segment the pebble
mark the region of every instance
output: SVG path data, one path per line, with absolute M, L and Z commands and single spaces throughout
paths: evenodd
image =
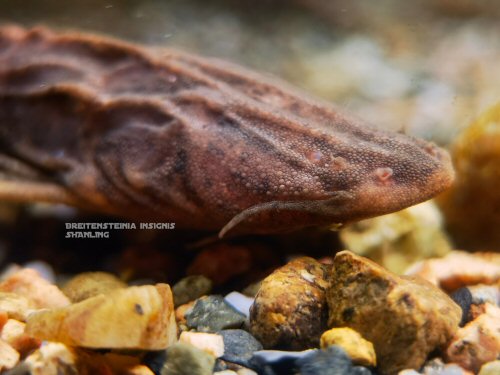
M 0 371 L 8 370 L 14 367 L 18 363 L 20 358 L 20 354 L 10 345 L 6 342 L 0 339 Z
M 474 372 L 478 372 L 482 365 L 488 362 L 493 361 L 500 355 L 500 308 L 494 305 L 488 303 L 484 305 L 484 313 L 458 330 L 445 352 L 446 361 L 456 363 L 466 369 Z
M 350 358 L 343 349 L 337 346 L 330 346 L 325 349 L 316 351 L 303 358 L 297 360 L 296 365 L 300 370 L 300 375 L 370 375 L 371 371 L 364 367 L 357 366 L 353 367 Z
M 179 325 L 185 325 L 186 321 L 186 314 L 191 311 L 195 303 L 195 301 L 191 301 L 191 302 L 181 305 L 176 308 L 175 313 L 176 320 Z
M 453 300 L 462 310 L 462 315 L 461 320 L 459 326 L 463 327 L 469 320 L 471 305 L 473 301 L 472 295 L 469 289 L 464 287 L 453 292 L 450 296 Z
M 61 375 L 71 375 L 78 374 L 79 370 L 77 366 L 77 359 L 73 351 L 63 344 L 51 342 L 47 342 L 27 357 L 20 366 L 20 370 L 26 369 L 24 372 L 16 372 L 16 374 L 25 374 L 50 375 L 54 374 Z
M 476 285 L 472 285 L 467 287 L 471 293 L 472 299 L 472 303 L 476 305 L 480 305 L 486 303 L 490 303 L 494 305 L 500 306 L 500 282 L 495 285 L 482 285 L 484 284 Z
M 212 281 L 208 278 L 202 275 L 192 275 L 184 278 L 177 282 L 172 288 L 175 306 L 179 306 L 195 300 L 205 295 L 207 295 L 211 292 L 213 285 Z
M 478 374 L 479 375 L 496 375 L 500 374 L 500 360 L 494 360 L 496 361 L 489 362 L 484 364 L 481 368 Z
M 439 358 L 434 358 L 426 363 L 420 372 L 424 375 L 472 375 L 471 373 L 463 368 L 456 364 L 446 364 Z
M 183 343 L 177 343 L 167 348 L 166 360 L 160 372 L 161 375 L 212 375 L 215 362 L 215 357 L 193 346 Z
M 350 327 L 357 331 L 366 339 L 373 343 L 377 356 L 378 369 L 381 374 L 394 374 L 403 369 L 418 368 L 424 363 L 428 354 L 451 339 L 457 330 L 462 314 L 461 309 L 443 292 L 428 282 L 418 278 L 400 277 L 388 271 L 371 261 L 347 251 L 342 251 L 336 255 L 331 275 L 331 286 L 327 293 L 328 302 L 330 310 L 329 325 L 333 327 Z
M 292 374 L 296 368 L 296 361 L 302 358 L 304 358 L 317 351 L 316 349 L 308 349 L 310 350 L 298 351 L 263 350 L 255 352 L 253 356 L 249 362 L 252 368 L 256 370 L 259 374 L 268 375 L 282 375 Z
M 218 333 L 222 336 L 224 344 L 224 354 L 221 358 L 228 362 L 235 363 L 247 367 L 251 367 L 250 362 L 249 362 L 254 353 L 263 349 L 262 344 L 258 341 L 248 332 L 240 329 L 231 329 L 229 330 L 223 330 Z
M 182 332 L 179 338 L 179 342 L 191 345 L 217 358 L 222 357 L 224 353 L 224 349 L 225 343 L 222 336 L 218 334 L 199 332 Z
M 23 268 L 28 268 L 33 269 L 38 272 L 39 275 L 50 283 L 55 285 L 56 280 L 56 276 L 54 271 L 51 265 L 46 262 L 39 260 L 34 260 L 23 264 Z
M 72 278 L 66 283 L 62 289 L 63 293 L 74 303 L 79 302 L 91 297 L 101 294 L 105 294 L 113 290 L 118 289 L 126 288 L 127 284 L 112 274 L 104 272 L 85 272 L 77 275 Z
M 213 295 L 204 297 L 198 299 L 191 310 L 185 314 L 187 326 L 198 331 L 205 332 L 216 332 L 224 329 L 239 328 L 245 323 L 246 317 L 235 309 L 225 301 L 223 297 L 219 295 Z
M 40 341 L 30 336 L 25 333 L 25 324 L 22 322 L 13 319 L 9 319 L 4 325 L 1 329 L 0 339 L 6 342 L 22 355 L 27 354 L 28 352 L 37 348 L 40 346 Z
M 448 291 L 453 291 L 465 286 L 477 284 L 493 284 L 500 281 L 500 254 L 490 253 L 475 253 L 473 254 L 461 251 L 454 251 L 442 258 L 435 258 L 417 262 L 406 270 L 404 274 L 419 276 L 440 287 Z
M 250 307 L 254 302 L 256 298 L 249 297 L 239 292 L 233 291 L 224 297 L 225 301 L 248 318 L 250 315 Z
M 54 308 L 68 306 L 71 302 L 58 287 L 52 284 L 39 275 L 39 273 L 33 269 L 25 268 L 11 274 L 4 280 L 0 284 L 0 292 L 7 292 L 21 295 L 29 300 L 33 304 L 34 308 Z
M 333 328 L 323 333 L 320 340 L 320 345 L 323 350 L 330 346 L 336 345 L 342 348 L 347 354 L 353 363 L 358 365 L 376 367 L 376 354 L 372 343 L 366 340 L 356 331 L 350 328 Z
M 21 321 L 25 321 L 29 313 L 34 310 L 34 303 L 33 303 L 25 297 L 19 294 L 14 293 L 0 292 L 0 311 L 4 312 L 11 318 Z
M 156 350 L 163 349 L 177 341 L 177 327 L 174 315 L 173 299 L 170 288 L 167 284 L 151 285 L 114 290 L 106 295 L 98 295 L 66 307 L 51 309 L 40 310 L 29 315 L 26 324 L 26 333 L 38 339 L 58 342 L 73 346 L 92 348 L 106 348 Z
M 322 333 L 326 330 L 328 311 L 325 294 L 328 284 L 326 277 L 328 266 L 320 263 L 310 257 L 302 257 L 294 260 L 276 270 L 263 281 L 260 289 L 250 310 L 250 332 L 267 348 L 274 348 L 296 350 L 301 350 L 319 346 L 319 339 Z

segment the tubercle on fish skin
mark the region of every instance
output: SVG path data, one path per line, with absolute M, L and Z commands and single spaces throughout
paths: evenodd
M 278 80 L 262 76 L 219 60 L 203 58 L 171 50 L 159 52 L 98 36 L 78 34 L 56 34 L 44 28 L 24 29 L 16 27 L 0 27 L 0 154 L 15 159 L 31 172 L 22 177 L 36 194 L 0 190 L 0 198 L 23 200 L 57 200 L 57 194 L 44 195 L 44 191 L 67 191 L 74 205 L 120 216 L 136 218 L 165 218 L 185 227 L 220 230 L 221 235 L 235 232 L 268 233 L 336 222 L 352 221 L 394 211 L 430 198 L 452 184 L 453 172 L 447 153 L 426 142 L 368 127 L 325 102 L 308 97 Z M 36 189 L 37 184 L 52 185 L 53 189 Z M 6 171 L 18 176 L 17 166 Z

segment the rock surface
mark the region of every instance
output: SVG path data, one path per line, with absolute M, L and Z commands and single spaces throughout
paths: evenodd
M 231 329 L 229 330 L 223 330 L 218 333 L 223 337 L 224 345 L 224 354 L 221 358 L 228 362 L 235 363 L 246 367 L 250 366 L 249 360 L 252 358 L 254 352 L 258 351 L 263 349 L 262 344 L 255 339 L 251 334 L 246 331 L 239 329 Z
M 187 303 L 210 293 L 212 289 L 213 285 L 212 281 L 208 278 L 202 275 L 191 275 L 193 276 L 188 276 L 180 280 L 172 287 L 172 291 L 174 299 L 174 302 L 176 307 Z
M 451 362 L 457 363 L 467 370 L 478 372 L 482 365 L 490 361 L 494 361 L 500 354 L 500 308 L 494 305 L 489 304 L 485 304 L 484 309 L 484 313 L 480 315 L 475 319 L 462 328 L 457 331 L 452 341 L 446 350 L 446 359 Z
M 0 339 L 0 371 L 8 370 L 14 367 L 18 362 L 20 358 L 20 354 L 10 345 L 6 342 Z
M 319 346 L 319 338 L 326 328 L 328 311 L 326 301 L 325 292 L 328 284 L 326 280 L 327 266 L 307 257 L 303 257 L 294 260 L 276 270 L 263 281 L 255 300 L 250 310 L 250 332 L 267 348 L 274 348 L 300 350 Z
M 336 255 L 331 275 L 331 285 L 327 293 L 329 309 L 329 326 L 334 327 L 349 327 L 355 329 L 365 338 L 373 343 L 377 355 L 378 369 L 381 374 L 394 374 L 401 370 L 409 368 L 419 368 L 424 362 L 428 354 L 436 348 L 447 343 L 453 336 L 458 328 L 462 312 L 460 308 L 443 292 L 428 282 L 419 278 L 401 277 L 391 273 L 367 259 L 346 251 L 342 251 Z
M 492 284 L 500 282 L 500 254 L 494 253 L 475 253 L 473 254 L 461 251 L 454 251 L 442 258 L 428 259 L 414 264 L 406 270 L 405 274 L 419 276 L 440 287 L 448 291 L 453 291 L 461 287 L 476 284 Z
M 169 285 L 164 284 L 157 284 L 116 290 L 105 295 L 98 295 L 67 307 L 49 310 L 41 310 L 30 315 L 27 320 L 26 333 L 38 339 L 60 342 L 68 345 L 92 348 L 128 348 L 133 349 L 156 350 L 165 348 L 177 341 L 177 328 L 174 315 L 174 309 L 172 296 Z
M 192 309 L 185 314 L 186 322 L 187 326 L 202 332 L 216 332 L 224 329 L 237 328 L 241 327 L 246 320 L 245 315 L 239 312 L 226 302 L 222 296 L 218 295 L 212 295 L 200 298 L 196 301 Z
M 320 345 L 323 350 L 330 346 L 336 345 L 342 348 L 347 354 L 353 363 L 364 366 L 375 367 L 376 365 L 376 354 L 372 343 L 364 339 L 359 333 L 352 329 L 348 328 L 333 328 L 321 334 Z
M 69 300 L 58 287 L 50 283 L 40 276 L 38 272 L 32 269 L 24 268 L 12 274 L 0 283 L 0 292 L 8 292 L 17 294 L 23 296 L 32 302 L 35 308 L 54 308 L 66 306 L 70 304 Z
M 160 374 L 163 375 L 212 375 L 215 362 L 215 357 L 193 346 L 182 343 L 176 343 L 167 349 L 167 357 Z
M 480 370 L 478 374 L 479 375 L 496 375 L 500 374 L 500 360 L 494 360 L 496 361 L 489 362 L 483 365 Z
M 304 358 L 297 360 L 296 366 L 298 367 L 301 375 L 370 375 L 371 371 L 366 368 L 358 366 L 352 366 L 352 362 L 344 350 L 337 346 L 330 346 L 323 350 L 319 350 L 312 353 Z
M 215 357 L 216 358 L 221 357 L 224 353 L 224 344 L 223 337 L 217 334 L 200 332 L 182 332 L 179 338 L 179 342 L 191 345 Z
M 85 272 L 77 275 L 67 282 L 62 289 L 63 293 L 74 303 L 79 302 L 88 298 L 101 294 L 105 294 L 113 290 L 127 287 L 127 284 L 112 274 L 104 272 Z

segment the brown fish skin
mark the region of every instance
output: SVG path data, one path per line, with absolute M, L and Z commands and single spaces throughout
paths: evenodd
M 221 231 L 220 236 L 230 233 L 269 233 L 292 230 L 307 226 L 349 222 L 396 211 L 431 198 L 451 185 L 454 172 L 447 152 L 425 141 L 372 128 L 342 112 L 330 104 L 311 98 L 280 81 L 251 72 L 219 60 L 202 58 L 176 51 L 147 49 L 102 37 L 75 33 L 57 34 L 44 28 L 24 29 L 9 25 L 0 30 L 0 199 L 55 201 L 122 217 L 173 221 L 180 227 Z

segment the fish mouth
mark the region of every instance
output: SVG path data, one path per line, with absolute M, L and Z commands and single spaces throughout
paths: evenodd
M 398 211 L 433 198 L 451 187 L 455 180 L 455 173 L 449 153 L 445 150 L 436 147 L 431 158 L 428 158 L 426 164 L 414 166 L 414 177 L 408 180 L 400 176 L 401 171 L 393 172 L 391 168 L 379 168 L 363 183 L 359 186 L 356 192 L 355 207 L 352 212 L 349 222 L 391 213 Z

